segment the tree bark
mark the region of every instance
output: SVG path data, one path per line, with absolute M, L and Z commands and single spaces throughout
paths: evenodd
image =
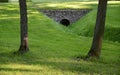
M 27 13 L 27 9 L 26 0 L 19 0 L 20 12 L 20 31 L 21 33 L 20 34 L 21 38 L 20 36 L 21 40 L 20 47 L 18 52 L 23 53 L 29 50 L 28 45 L 28 24 Z
M 95 27 L 93 40 L 90 51 L 88 53 L 87 57 L 95 57 L 99 58 L 101 53 L 102 44 L 103 34 L 104 36 L 105 22 L 106 13 L 107 5 L 107 0 L 99 0 L 99 2 L 97 14 L 96 22 Z

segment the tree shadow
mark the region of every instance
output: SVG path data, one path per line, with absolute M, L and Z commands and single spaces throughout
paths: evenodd
M 0 71 L 14 71 L 27 72 L 38 72 L 43 70 L 36 70 L 30 69 L 26 69 L 14 68 L 8 68 L 4 67 L 6 68 L 0 68 Z
M 86 62 L 82 60 L 81 61 L 77 62 L 79 61 L 71 61 L 73 62 L 69 61 L 71 62 L 57 61 L 44 61 L 34 62 L 33 64 L 37 65 L 35 64 L 39 65 L 38 64 L 46 66 L 51 68 L 52 66 L 52 69 L 66 71 L 67 73 L 67 71 L 80 73 L 87 74 L 110 74 L 108 73 L 112 74 L 116 74 L 114 73 L 119 74 L 119 72 L 117 68 L 115 69 L 114 70 L 115 66 L 114 68 L 108 65 L 98 64 L 97 64 L 87 61 Z M 110 71 L 112 70 L 116 71 L 114 72 Z M 109 71 L 108 68 L 111 68 Z M 97 66 L 98 68 L 99 69 L 96 68 Z M 103 72 L 101 71 L 104 70 Z
M 21 65 L 25 64 L 23 65 L 34 65 L 32 66 L 40 65 L 37 67 L 42 66 L 46 66 L 51 69 L 58 70 L 60 70 L 64 72 L 66 71 L 67 73 L 67 71 L 72 72 L 74 72 L 86 74 L 106 74 L 110 73 L 111 74 L 115 74 L 113 73 L 119 74 L 118 68 L 115 67 L 117 66 L 110 66 L 109 64 L 105 64 L 97 61 L 87 61 L 83 60 L 84 56 L 81 56 L 78 58 L 75 57 L 70 59 L 70 61 L 66 60 L 68 61 L 56 60 L 49 60 L 49 56 L 46 60 L 40 59 L 42 58 L 34 59 L 29 59 L 31 58 L 35 58 L 35 56 L 34 55 L 29 57 L 26 57 L 26 54 L 20 55 L 14 55 L 13 52 L 8 53 L 10 52 L 6 53 L 0 53 L 0 58 L 1 56 L 0 61 L 1 59 L 0 65 L 8 65 L 12 63 Z M 14 71 L 29 72 L 39 72 L 43 70 L 39 69 L 34 69 L 36 70 L 32 69 L 28 68 L 29 69 L 24 68 L 20 69 L 22 68 L 13 68 L 9 67 L 11 68 L 6 67 L 8 68 L 4 67 L 0 67 L 0 71 Z M 28 52 L 28 54 L 32 55 L 32 53 Z M 100 71 L 105 70 L 102 72 Z M 107 69 L 110 68 L 110 70 Z M 113 71 L 113 72 L 111 71 L 112 69 Z M 58 57 L 57 59 L 59 59 Z

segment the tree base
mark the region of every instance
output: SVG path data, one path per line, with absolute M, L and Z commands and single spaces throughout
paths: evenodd
M 26 46 L 20 46 L 19 50 L 16 52 L 13 53 L 15 54 L 23 54 L 29 51 L 29 48 Z
M 88 56 L 87 54 L 86 59 L 91 58 L 100 58 L 100 52 L 95 50 L 91 50 L 88 52 Z

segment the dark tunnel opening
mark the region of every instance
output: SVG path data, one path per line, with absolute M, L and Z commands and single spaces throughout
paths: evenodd
M 70 25 L 70 21 L 66 19 L 62 19 L 60 22 L 60 24 L 64 25 L 65 26 L 69 26 Z

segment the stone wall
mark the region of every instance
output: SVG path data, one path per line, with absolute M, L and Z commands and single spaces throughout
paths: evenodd
M 75 10 L 76 9 L 72 10 L 68 9 L 70 10 L 39 10 L 49 17 L 56 21 L 60 23 L 61 21 L 61 20 L 65 19 L 69 20 L 70 24 L 75 22 L 81 18 L 83 16 L 89 12 L 90 10 L 87 9 Z

